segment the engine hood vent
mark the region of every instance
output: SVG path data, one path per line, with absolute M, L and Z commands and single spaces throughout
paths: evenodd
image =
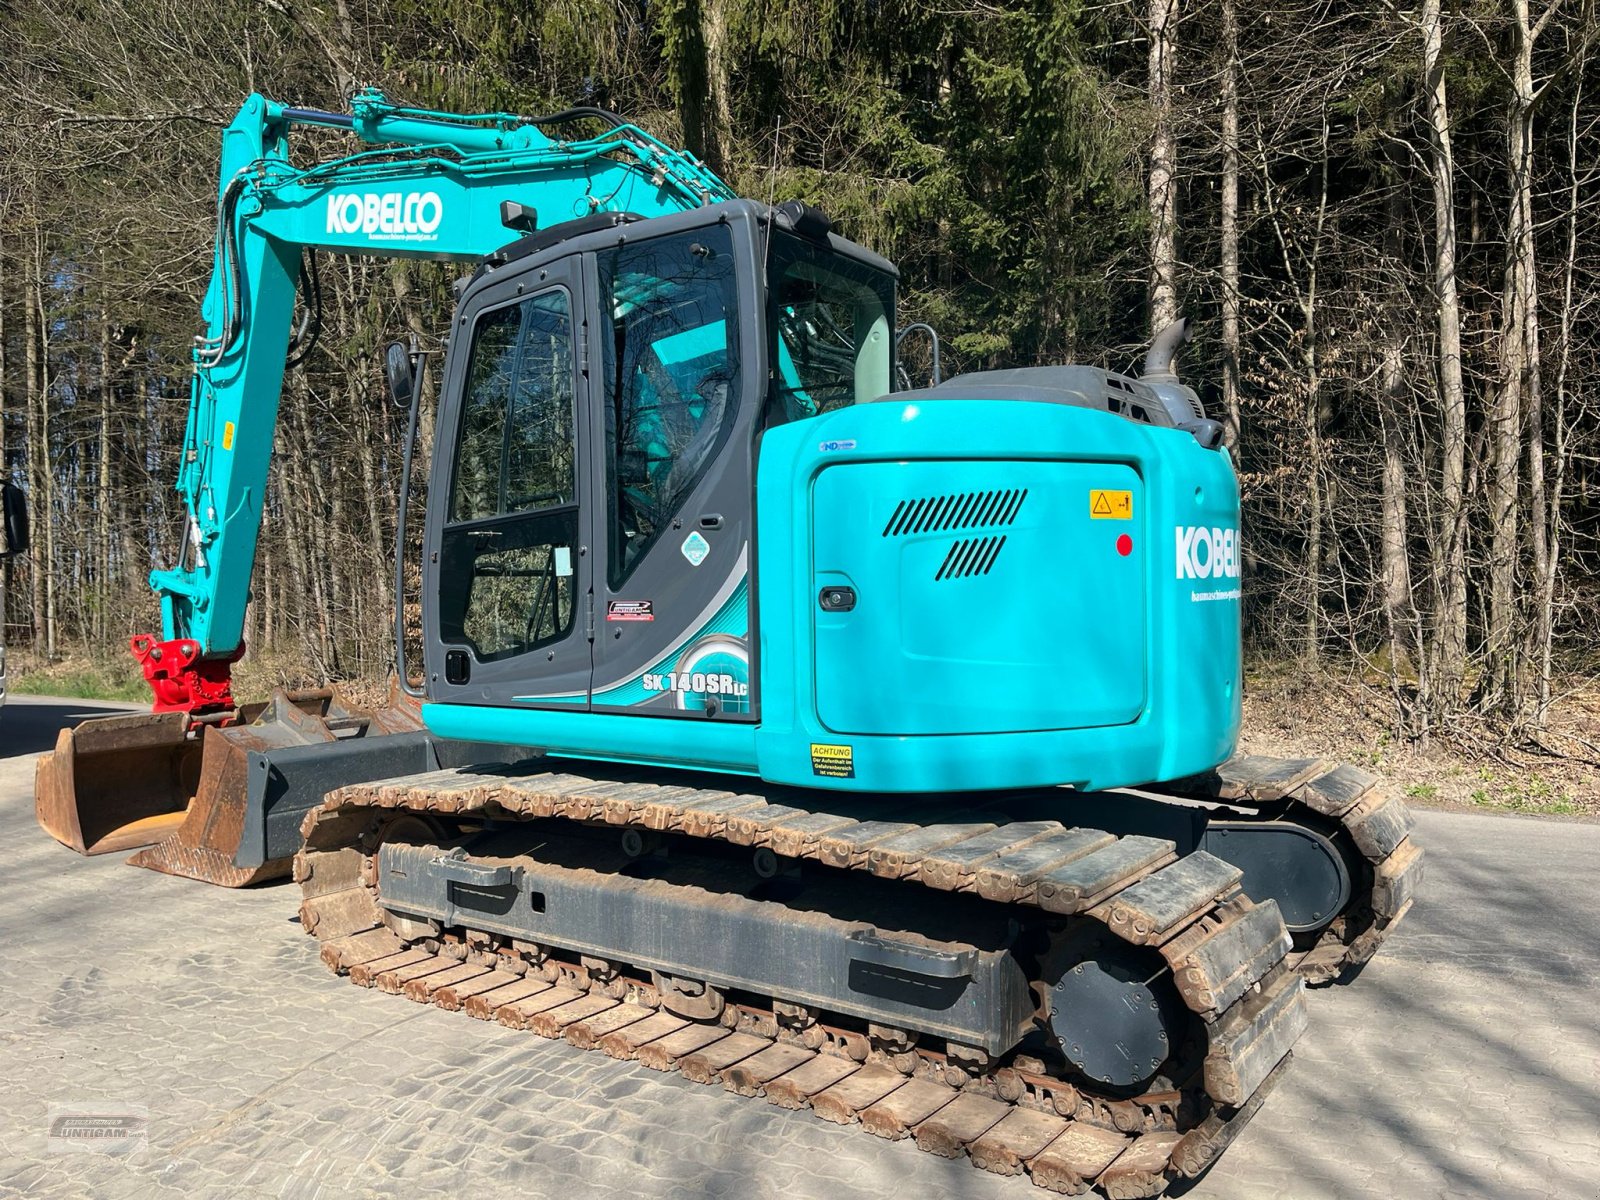
M 1013 524 L 1027 496 L 1027 489 L 998 489 L 988 491 L 959 493 L 900 500 L 882 531 L 883 538 L 949 530 L 1005 527 Z
M 935 582 L 989 574 L 1007 539 L 1005 535 L 956 540 L 951 546 L 939 570 L 934 577 Z
M 1187 325 L 1181 320 L 1166 327 L 1150 347 L 1142 380 L 1088 365 L 1047 366 L 979 371 L 957 375 L 931 388 L 894 392 L 878 397 L 876 401 L 905 402 L 956 400 L 1008 400 L 1057 404 L 1105 412 L 1137 424 L 1188 431 L 1206 449 L 1219 449 L 1223 442 L 1223 426 L 1207 417 L 1197 394 L 1179 380 L 1174 367 L 1175 356 L 1186 336 Z

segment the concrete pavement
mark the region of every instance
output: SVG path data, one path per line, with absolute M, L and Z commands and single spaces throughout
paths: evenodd
M 298 1197 L 386 1194 L 401 1190 L 558 1196 L 1020 1197 L 1044 1193 L 913 1149 L 567 1046 L 351 987 L 328 974 L 294 921 L 296 894 L 281 885 L 234 893 L 122 866 L 118 855 L 82 860 L 47 839 L 32 821 L 32 756 L 54 744 L 55 729 L 98 706 L 14 696 L 0 716 L 0 835 L 6 847 L 0 910 L 0 1196 L 145 1196 L 154 1193 Z M 1600 1194 L 1600 965 L 1599 825 L 1421 812 L 1417 832 L 1432 856 L 1424 892 L 1407 924 L 1355 983 L 1312 994 L 1312 1022 L 1288 1077 L 1219 1165 L 1187 1193 L 1198 1200 L 1346 1197 L 1591 1197 Z M 126 1157 L 46 1152 L 46 1106 L 73 1101 L 134 1103 L 149 1109 L 149 1146 Z

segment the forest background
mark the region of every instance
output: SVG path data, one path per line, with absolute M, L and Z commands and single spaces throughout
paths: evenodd
M 27 686 L 141 696 L 125 639 L 160 624 L 146 574 L 174 558 L 180 525 L 175 479 L 199 301 L 211 266 L 218 135 L 248 92 L 335 110 L 366 83 L 418 106 L 531 113 L 600 104 L 695 152 L 747 196 L 806 199 L 903 270 L 902 324 L 928 320 L 943 335 L 946 371 L 1077 361 L 1132 371 L 1152 331 L 1181 313 L 1197 328 L 1181 370 L 1228 429 L 1244 492 L 1249 744 L 1355 756 L 1400 775 L 1412 796 L 1559 813 L 1600 810 L 1600 26 L 1595 0 L 1261 0 L 1037 0 L 1028 4 L 885 0 L 258 0 L 0 0 L 0 474 L 28 488 L 37 533 L 31 555 L 6 564 L 0 629 Z M 430 263 L 324 259 L 324 337 L 286 384 L 243 673 L 256 684 L 382 677 L 391 658 L 389 582 L 404 417 L 383 401 L 380 347 L 410 333 L 432 349 L 448 319 L 450 270 Z

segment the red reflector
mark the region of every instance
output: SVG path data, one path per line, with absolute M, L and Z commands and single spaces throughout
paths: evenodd
M 1126 534 L 1121 534 L 1117 540 L 1116 545 L 1117 550 L 1120 555 L 1125 557 L 1131 554 L 1133 547 L 1133 543 L 1131 537 Z

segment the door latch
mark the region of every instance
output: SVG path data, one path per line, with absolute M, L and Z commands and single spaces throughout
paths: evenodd
M 819 595 L 819 605 L 824 612 L 850 612 L 856 605 L 857 597 L 854 589 L 847 586 L 831 586 L 823 587 Z

